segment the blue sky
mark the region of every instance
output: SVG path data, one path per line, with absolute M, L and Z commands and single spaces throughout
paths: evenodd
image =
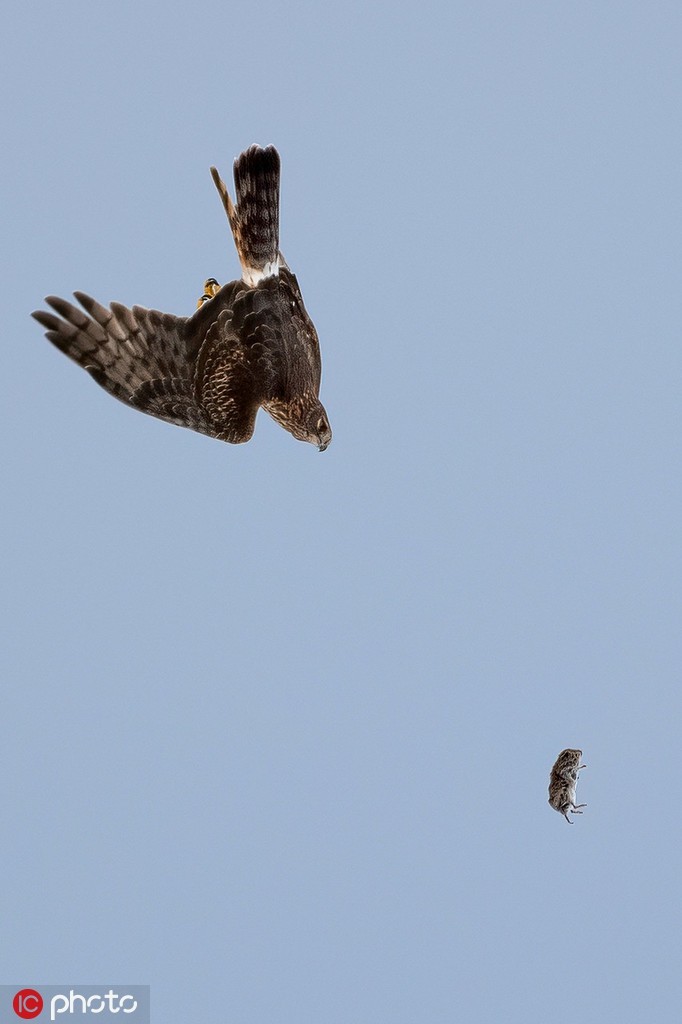
M 2 235 L 5 241 L 4 525 L 2 981 L 26 983 L 150 983 L 154 1020 L 294 1024 L 668 1020 L 679 1008 L 680 825 L 675 800 L 680 740 L 680 7 L 671 3 L 461 3 L 244 5 L 64 2 L 6 11 L 2 36 Z M 323 456 L 261 416 L 249 445 L 231 447 L 124 409 L 46 342 L 28 314 L 49 294 L 89 294 L 188 314 L 207 276 L 232 280 L 239 264 L 208 166 L 229 177 L 233 157 L 252 142 L 276 144 L 283 162 L 281 242 L 322 340 L 324 401 L 335 435 Z M 577 793 L 589 806 L 571 829 L 545 802 L 549 767 L 564 746 L 582 747 L 587 765 Z

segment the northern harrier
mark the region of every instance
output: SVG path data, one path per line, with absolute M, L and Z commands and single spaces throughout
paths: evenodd
M 109 310 L 82 292 L 73 293 L 85 312 L 57 296 L 45 299 L 55 312 L 37 311 L 32 314 L 45 329 L 48 340 L 83 368 L 110 394 L 143 412 L 232 444 L 250 440 L 260 406 L 297 439 L 309 442 L 324 452 L 332 436 L 326 412 L 319 400 L 321 364 L 317 332 L 306 311 L 299 286 L 279 250 L 279 198 L 280 158 L 275 148 L 253 146 L 239 156 L 234 165 L 236 207 L 215 167 L 210 169 L 229 219 L 242 269 L 242 278 L 220 287 L 214 279 L 207 280 L 196 311 L 191 317 L 179 317 L 136 306 L 129 308 L 112 301 Z

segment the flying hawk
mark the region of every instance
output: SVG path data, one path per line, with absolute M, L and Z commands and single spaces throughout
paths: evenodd
M 215 167 L 210 170 L 228 216 L 242 270 L 242 278 L 220 287 L 214 279 L 207 280 L 195 314 L 184 318 L 136 306 L 129 308 L 113 301 L 108 310 L 83 292 L 73 293 L 85 312 L 58 296 L 45 299 L 55 312 L 37 311 L 31 315 L 45 328 L 48 340 L 91 374 L 95 381 L 121 401 L 158 418 L 231 443 L 247 442 L 253 433 L 257 411 L 261 406 L 296 439 L 310 442 L 324 452 L 332 436 L 326 412 L 319 400 L 321 365 L 318 336 L 304 305 L 298 282 L 279 250 L 279 202 L 280 158 L 273 145 L 264 149 L 254 145 L 239 156 L 234 164 L 236 206 Z

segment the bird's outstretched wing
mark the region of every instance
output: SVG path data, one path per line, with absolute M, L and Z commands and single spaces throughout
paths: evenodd
M 121 401 L 158 418 L 235 444 L 249 440 L 253 432 L 257 410 L 271 385 L 277 341 L 265 318 L 257 316 L 253 301 L 238 303 L 236 313 L 230 306 L 236 286 L 225 287 L 208 310 L 202 309 L 189 319 L 136 306 L 131 309 L 114 302 L 108 309 L 83 293 L 75 294 L 86 313 L 66 300 L 52 296 L 46 300 L 55 312 L 37 311 L 33 315 L 46 329 L 48 340 L 88 372 L 98 384 Z

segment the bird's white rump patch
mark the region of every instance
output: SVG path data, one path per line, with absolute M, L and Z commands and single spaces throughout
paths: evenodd
M 279 275 L 279 261 L 268 262 L 262 267 L 253 267 L 242 264 L 242 277 L 244 281 L 248 286 L 253 287 L 257 286 L 260 282 L 266 278 Z

